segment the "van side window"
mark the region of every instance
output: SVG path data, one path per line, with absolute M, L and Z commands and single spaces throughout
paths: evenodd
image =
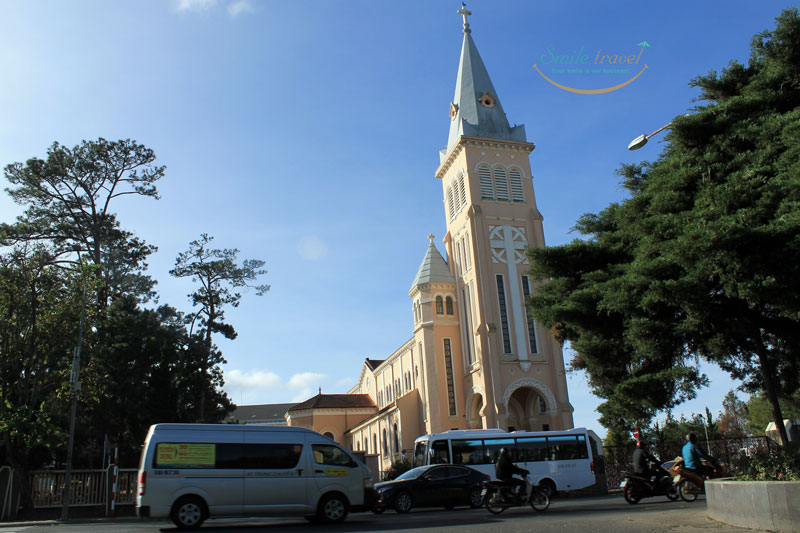
M 242 464 L 241 468 L 250 469 L 290 469 L 297 466 L 302 451 L 302 444 L 282 443 L 253 444 L 249 443 L 243 445 Z
M 302 445 L 290 443 L 250 443 L 246 444 L 234 443 L 168 443 L 162 442 L 157 444 L 153 464 L 153 468 L 210 469 L 288 469 L 293 468 L 297 465 L 302 452 Z
M 313 444 L 312 446 L 315 463 L 336 466 L 350 466 L 352 462 L 351 458 L 348 454 L 338 447 L 333 445 L 319 444 Z

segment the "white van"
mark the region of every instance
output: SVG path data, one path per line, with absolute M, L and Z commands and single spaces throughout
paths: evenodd
M 374 499 L 373 478 L 368 468 L 349 452 L 328 438 L 305 428 L 277 426 L 197 424 L 157 424 L 150 427 L 141 457 L 137 501 L 137 513 L 140 517 L 169 518 L 181 529 L 198 528 L 208 517 L 237 516 L 306 515 L 310 520 L 343 521 L 349 512 L 371 509 Z

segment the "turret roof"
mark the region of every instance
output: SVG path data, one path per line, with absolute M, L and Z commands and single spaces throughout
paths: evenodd
M 412 289 L 422 284 L 435 282 L 444 283 L 455 283 L 455 278 L 451 273 L 448 265 L 436 247 L 433 241 L 434 237 L 430 234 L 430 244 L 425 256 L 419 268 L 416 276 L 412 284 Z

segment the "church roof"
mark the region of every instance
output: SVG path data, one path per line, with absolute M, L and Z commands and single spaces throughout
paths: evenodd
M 285 423 L 284 416 L 289 409 L 295 405 L 294 403 L 282 403 L 280 404 L 239 405 L 226 419 L 226 421 L 234 421 L 246 423 Z
M 303 410 L 333 408 L 333 409 L 350 408 L 375 408 L 376 406 L 368 394 L 321 394 L 321 393 L 288 409 L 288 412 L 303 411 Z
M 455 278 L 451 273 L 449 268 L 446 262 L 434 244 L 432 235 L 429 235 L 430 244 L 425 256 L 419 268 L 416 276 L 412 284 L 412 289 L 421 284 L 434 282 L 445 283 L 455 283 Z
M 374 359 L 366 358 L 365 361 L 370 370 L 374 370 L 379 366 L 386 360 L 384 359 Z
M 500 100 L 474 42 L 465 16 L 464 35 L 453 104 L 458 107 L 450 111 L 455 115 L 451 122 L 446 153 L 457 142 L 460 136 L 468 136 L 522 141 L 526 140 L 524 125 L 511 127 L 503 110 Z

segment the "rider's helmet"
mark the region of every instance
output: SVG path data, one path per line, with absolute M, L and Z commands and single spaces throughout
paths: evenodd
M 697 439 L 697 435 L 693 432 L 691 432 L 687 434 L 686 437 L 687 442 L 696 443 Z

